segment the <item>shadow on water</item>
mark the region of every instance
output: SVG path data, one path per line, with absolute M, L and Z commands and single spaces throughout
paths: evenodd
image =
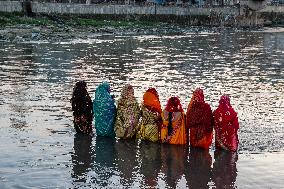
M 143 140 L 140 144 L 139 149 L 141 164 L 140 168 L 140 172 L 142 175 L 144 179 L 146 185 L 150 188 L 154 188 L 158 183 L 158 175 L 161 168 L 162 163 L 161 160 L 161 146 L 160 144 L 144 141 Z
M 236 188 L 235 184 L 237 176 L 237 169 L 236 164 L 238 159 L 238 155 L 237 152 L 230 152 L 216 149 L 214 153 L 214 157 L 215 161 L 213 164 L 212 177 L 213 182 L 214 182 L 216 187 L 219 188 L 228 188 L 228 189 L 232 188 Z
M 188 162 L 186 168 L 185 175 L 187 182 L 191 189 L 192 188 L 208 188 L 208 184 L 210 180 L 211 176 L 211 170 L 212 158 L 210 154 L 209 155 L 209 150 L 205 150 L 197 148 L 190 148 L 190 152 L 188 158 Z
M 97 136 L 96 139 L 95 149 L 94 168 L 95 175 L 93 176 L 92 177 L 92 182 L 99 186 L 105 187 L 110 183 L 108 182 L 112 182 L 112 177 L 116 174 L 115 167 L 115 143 L 116 143 L 115 139 L 106 137 Z
M 76 134 L 74 137 L 74 153 L 72 156 L 72 164 L 73 166 L 71 176 L 73 180 L 74 183 L 78 182 L 81 183 L 86 183 L 87 179 L 87 175 L 90 170 L 91 170 L 94 160 L 94 152 L 92 149 L 92 140 L 93 140 L 92 136 L 85 136 L 80 134 Z
M 123 186 L 130 187 L 131 185 L 135 180 L 139 169 L 138 167 L 137 148 L 136 141 L 134 140 L 118 140 L 115 144 L 115 159 L 121 180 L 122 181 L 120 181 Z
M 180 145 L 175 145 L 163 144 L 161 147 L 161 161 L 162 165 L 161 167 L 161 171 L 165 176 L 165 181 L 167 186 L 171 188 L 176 188 L 178 181 L 180 180 L 184 173 L 187 168 L 186 165 L 188 153 L 188 146 Z

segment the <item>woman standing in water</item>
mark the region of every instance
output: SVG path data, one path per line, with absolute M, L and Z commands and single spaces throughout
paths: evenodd
M 92 126 L 93 112 L 92 101 L 87 91 L 87 86 L 85 81 L 80 81 L 76 83 L 74 88 L 73 89 L 73 94 L 71 100 L 72 108 L 74 119 L 73 121 L 76 132 L 84 134 L 88 134 L 92 133 Z
M 159 139 L 159 133 L 161 126 L 162 121 L 161 116 L 162 111 L 159 99 L 159 96 L 155 88 L 149 88 L 145 93 L 143 96 L 143 102 L 141 107 L 142 113 L 142 119 L 139 125 L 139 130 L 136 137 L 144 140 L 148 140 L 153 142 L 157 142 Z
M 232 107 L 230 103 L 230 97 L 226 95 L 222 95 L 220 99 L 218 108 L 213 112 L 214 116 L 215 142 L 216 148 L 220 148 L 231 151 L 235 151 L 237 150 L 239 141 L 237 132 L 239 128 L 239 126 L 237 114 Z
M 161 143 L 180 144 L 187 144 L 188 142 L 188 134 L 187 130 L 185 126 L 185 115 L 179 100 L 177 97 L 171 97 L 168 101 L 165 109 L 162 114 L 163 125 L 161 129 Z
M 134 137 L 135 136 L 138 129 L 138 124 L 140 116 L 140 110 L 139 105 L 134 95 L 134 90 L 132 86 L 128 84 L 123 87 L 121 95 L 119 101 L 118 99 L 118 103 L 117 114 L 115 124 L 115 132 L 117 137 L 125 139 Z
M 186 115 L 186 119 L 187 127 L 189 127 L 190 131 L 190 145 L 193 147 L 197 147 L 206 149 L 210 149 L 209 148 L 212 142 L 213 134 L 213 127 L 214 121 L 212 111 L 209 104 L 204 101 L 204 94 L 202 89 L 198 88 L 193 92 L 193 94 L 191 100 L 188 106 L 187 114 Z
M 111 95 L 110 94 L 110 85 L 106 82 L 104 82 L 98 86 L 95 93 L 95 98 L 93 101 L 93 107 L 95 122 L 96 135 L 102 136 L 115 137 L 114 128 L 114 124 L 116 115 L 116 111 L 115 102 Z

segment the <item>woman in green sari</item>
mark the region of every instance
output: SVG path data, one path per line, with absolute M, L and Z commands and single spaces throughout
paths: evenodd
M 138 129 L 138 124 L 140 116 L 140 110 L 139 105 L 134 95 L 134 90 L 132 86 L 128 84 L 123 87 L 120 99 L 119 98 L 118 103 L 117 114 L 115 124 L 115 132 L 117 137 L 125 139 L 129 138 L 133 138 L 135 136 Z
M 96 134 L 100 136 L 102 136 L 115 137 L 114 128 L 115 119 L 116 115 L 116 111 L 115 102 L 113 98 L 110 93 L 110 85 L 106 82 L 104 82 L 98 86 L 95 92 L 95 98 L 93 101 L 93 108 L 95 123 Z

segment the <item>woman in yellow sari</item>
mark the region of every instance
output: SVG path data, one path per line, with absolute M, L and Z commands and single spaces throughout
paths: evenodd
M 152 141 L 153 142 L 157 142 L 159 139 L 159 131 L 161 127 L 162 120 L 161 118 L 161 114 L 162 112 L 158 94 L 155 88 L 149 88 L 145 93 L 143 96 L 143 102 L 141 106 L 142 114 L 142 118 L 139 125 L 139 130 L 137 134 L 137 138 L 139 139 Z
M 140 108 L 138 103 L 134 95 L 134 90 L 132 86 L 128 84 L 123 87 L 120 99 L 118 101 L 117 113 L 114 130 L 117 137 L 120 138 L 126 139 L 135 137 L 136 133 L 138 129 L 138 124 L 140 116 Z
M 161 129 L 161 142 L 163 143 L 176 144 L 187 144 L 188 142 L 188 135 L 187 130 L 185 126 L 185 114 L 180 103 L 180 100 L 176 97 L 171 97 L 168 101 L 165 109 L 162 114 L 163 125 Z

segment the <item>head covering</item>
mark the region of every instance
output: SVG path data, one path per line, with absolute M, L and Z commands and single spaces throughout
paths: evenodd
M 229 108 L 230 107 L 231 107 L 230 101 L 230 97 L 227 95 L 222 95 L 219 101 L 219 104 L 222 105 L 223 105 Z
M 80 112 L 80 114 L 87 111 L 88 107 L 87 107 L 90 100 L 90 97 L 87 91 L 87 86 L 85 81 L 80 81 L 76 83 L 73 89 L 73 92 L 71 100 L 72 106 L 72 108 L 76 115 L 76 112 Z
M 87 85 L 85 81 L 78 81 L 75 85 L 73 89 L 73 93 L 71 101 L 76 99 L 87 94 Z
M 188 109 L 191 109 L 193 105 L 193 103 L 198 102 L 205 102 L 204 98 L 204 94 L 202 89 L 198 88 L 193 92 L 192 97 L 188 106 Z
M 115 103 L 113 98 L 111 97 L 110 92 L 110 85 L 106 82 L 104 82 L 98 86 L 96 90 L 94 102 L 93 100 L 93 106 L 95 121 L 95 126 L 97 135 L 104 136 L 114 137 L 115 135 L 114 130 L 114 126 L 116 111 Z
M 144 93 L 143 98 L 143 103 L 146 107 L 150 108 L 150 109 L 160 113 L 162 112 L 160 103 L 159 98 L 159 96 L 155 88 L 150 88 Z
M 130 100 L 135 99 L 133 86 L 129 84 L 126 84 L 123 88 L 121 94 L 121 99 L 126 100 Z
M 100 84 L 96 89 L 95 94 L 95 98 L 104 98 L 106 95 L 106 97 L 110 97 L 110 86 L 108 82 L 104 82 Z
M 193 92 L 193 100 L 199 102 L 204 102 L 204 94 L 202 89 L 198 88 Z
M 82 80 L 80 81 L 79 81 L 75 84 L 75 88 L 86 88 L 87 86 L 86 82 Z
M 171 97 L 168 101 L 166 106 L 166 110 L 169 112 L 183 112 L 183 109 L 179 99 L 177 98 L 179 97 Z

